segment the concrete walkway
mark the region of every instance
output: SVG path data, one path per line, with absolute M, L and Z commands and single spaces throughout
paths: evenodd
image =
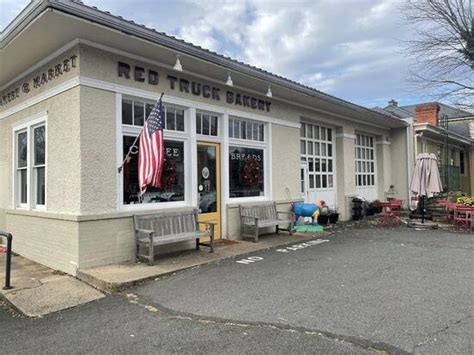
M 0 254 L 0 298 L 2 297 L 22 313 L 30 317 L 38 317 L 93 301 L 104 297 L 104 294 L 84 283 L 74 278 L 62 273 L 58 272 L 20 256 L 12 256 L 12 265 L 11 284 L 14 288 L 7 290 L 3 290 L 5 279 L 5 254 Z
M 106 292 L 116 292 L 133 285 L 147 280 L 159 278 L 179 271 L 222 260 L 229 258 L 241 256 L 257 251 L 273 248 L 280 246 L 298 244 L 310 239 L 319 238 L 325 238 L 329 236 L 330 232 L 318 232 L 320 233 L 294 234 L 290 236 L 284 232 L 278 235 L 264 235 L 260 237 L 258 243 L 239 240 L 221 240 L 216 242 L 215 252 L 210 254 L 206 247 L 199 251 L 192 250 L 158 257 L 155 261 L 155 265 L 150 266 L 145 263 L 136 263 L 132 262 L 98 267 L 89 269 L 79 270 L 77 277 L 91 285 Z

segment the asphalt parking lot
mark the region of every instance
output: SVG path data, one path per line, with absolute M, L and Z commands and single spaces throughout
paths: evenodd
M 181 272 L 84 305 L 33 319 L 20 316 L 0 302 L 0 350 L 6 353 L 198 353 L 207 354 L 237 353 L 270 353 L 379 354 L 384 351 L 393 354 L 419 353 L 424 354 L 473 354 L 474 326 L 474 235 L 441 231 L 416 231 L 402 227 L 391 230 L 356 224 L 337 229 L 331 236 L 259 252 Z
M 366 228 L 347 228 L 339 230 L 325 242 L 295 246 L 286 250 L 275 249 L 191 270 L 141 286 L 132 291 L 142 299 L 171 312 L 192 317 L 212 320 L 300 328 L 321 332 L 333 337 L 361 343 L 384 344 L 394 352 L 401 351 L 436 354 L 456 353 L 469 354 L 473 353 L 474 327 L 474 235 L 450 232 L 441 230 L 417 231 L 403 227 L 392 229 Z

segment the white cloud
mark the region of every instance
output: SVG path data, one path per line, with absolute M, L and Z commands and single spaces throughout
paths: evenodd
M 21 11 L 29 2 L 28 0 L 0 0 L 0 31 L 2 31 Z
M 368 102 L 375 97 L 379 98 L 386 94 L 387 99 L 401 97 L 407 86 L 404 81 L 409 63 L 399 53 L 400 43 L 397 38 L 405 37 L 407 30 L 400 26 L 399 2 L 391 0 L 304 0 L 290 1 L 234 0 L 212 1 L 189 0 L 156 2 L 149 0 L 83 0 L 88 4 L 146 25 L 206 48 L 226 55 L 346 99 L 357 102 Z M 14 6 L 18 1 L 0 0 L 0 5 Z

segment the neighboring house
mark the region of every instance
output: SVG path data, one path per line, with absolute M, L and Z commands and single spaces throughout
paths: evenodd
M 392 196 L 407 200 L 409 163 L 398 155 L 407 156 L 408 124 L 389 114 L 368 109 L 210 51 L 75 1 L 33 1 L 0 35 L 0 220 L 0 227 L 14 234 L 14 251 L 36 261 L 72 274 L 79 269 L 131 260 L 134 255 L 133 214 L 201 208 L 201 217 L 216 223 L 217 238 L 239 238 L 239 205 L 276 201 L 280 210 L 289 210 L 291 202 L 325 200 L 330 206 L 339 208 L 342 220 L 351 218 L 351 197 L 361 195 L 373 200 Z M 137 159 L 135 155 L 120 173 L 117 169 L 143 125 L 144 119 L 162 92 L 166 113 L 164 136 L 168 164 L 161 189 L 148 189 L 143 203 L 138 203 Z M 189 243 L 175 248 L 193 248 Z
M 413 135 L 413 159 L 419 153 L 427 152 L 436 154 L 439 160 L 441 178 L 444 186 L 451 191 L 461 191 L 468 194 L 474 194 L 474 115 L 470 112 L 437 102 L 432 102 L 406 106 L 399 106 L 395 100 L 391 100 L 384 110 L 399 118 L 412 123 Z M 447 122 L 447 130 L 444 128 Z

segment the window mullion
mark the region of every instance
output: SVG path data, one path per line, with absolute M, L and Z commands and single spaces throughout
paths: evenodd
M 31 133 L 32 129 L 30 126 L 27 130 L 27 168 L 26 166 L 27 172 L 27 186 L 26 205 L 28 209 L 30 209 L 32 205 L 31 197 L 32 189 L 32 180 L 31 167 L 33 159 L 31 153 L 32 149 L 32 145 L 33 143 L 31 139 Z

